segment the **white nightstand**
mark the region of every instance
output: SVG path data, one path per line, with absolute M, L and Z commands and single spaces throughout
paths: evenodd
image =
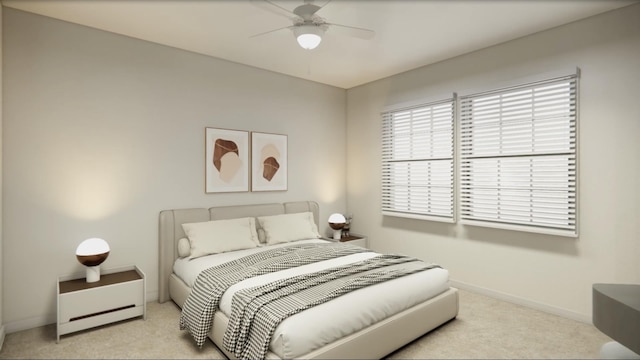
M 87 283 L 84 273 L 70 276 L 59 277 L 57 283 L 57 343 L 60 339 L 60 336 L 66 334 L 130 318 L 141 316 L 146 320 L 146 294 L 145 274 L 136 266 L 131 266 L 116 269 L 104 270 L 99 282 Z

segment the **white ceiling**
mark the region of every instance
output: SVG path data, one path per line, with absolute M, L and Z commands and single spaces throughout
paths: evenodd
M 410 1 L 396 0 L 356 1 L 332 0 L 317 13 L 328 22 L 371 29 L 377 33 L 372 40 L 363 40 L 339 34 L 335 27 L 327 31 L 320 46 L 313 50 L 304 50 L 298 46 L 290 30 L 286 29 L 257 37 L 250 36 L 293 24 L 287 18 L 268 11 L 249 0 L 220 1 L 215 0 L 2 0 L 4 6 L 18 9 L 223 59 L 346 89 L 409 70 L 631 4 L 638 1 L 606 0 L 451 0 Z M 304 1 L 274 1 L 277 5 L 292 10 Z M 322 6 L 327 0 L 317 0 L 316 4 Z

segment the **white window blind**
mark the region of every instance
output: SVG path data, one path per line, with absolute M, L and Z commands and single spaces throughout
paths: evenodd
M 461 97 L 460 214 L 463 223 L 485 226 L 501 227 L 571 236 L 577 235 L 576 215 L 576 143 L 577 75 L 566 76 L 515 87 Z
M 453 125 L 454 113 L 454 100 L 452 98 L 443 101 L 382 113 L 382 211 L 384 215 L 419 218 L 431 220 L 453 222 L 454 217 L 453 192 L 454 167 L 453 162 L 454 129 Z

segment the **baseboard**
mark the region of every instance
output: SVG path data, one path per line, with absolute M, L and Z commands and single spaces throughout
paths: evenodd
M 146 302 L 148 303 L 153 301 L 154 302 L 158 300 L 159 296 L 159 291 L 150 291 L 152 292 L 147 291 L 146 294 Z
M 591 316 L 578 313 L 564 309 L 533 301 L 508 294 L 485 288 L 477 286 L 454 280 L 450 280 L 451 286 L 464 290 L 488 296 L 497 299 L 538 310 L 555 315 L 574 320 L 586 323 L 591 324 L 592 320 Z
M 4 329 L 8 335 L 9 334 L 20 331 L 26 330 L 51 324 L 56 322 L 56 314 L 52 314 L 48 316 L 35 317 L 23 320 L 11 322 L 4 323 Z
M 45 316 L 35 317 L 24 320 L 6 323 L 1 328 L 2 333 L 0 334 L 4 339 L 5 329 L 8 334 L 20 331 L 26 330 L 51 324 L 55 324 L 57 320 L 57 314 L 50 314 L 49 316 Z M 157 301 L 159 295 L 158 291 L 152 291 L 146 293 L 146 302 Z
M 5 335 L 5 330 L 4 326 L 0 326 L 0 349 L 1 351 L 4 343 Z

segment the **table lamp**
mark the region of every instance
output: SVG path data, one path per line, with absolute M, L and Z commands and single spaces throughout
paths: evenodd
M 109 254 L 110 249 L 108 244 L 105 240 L 98 238 L 89 238 L 80 243 L 76 250 L 76 257 L 80 263 L 86 266 L 86 282 L 89 283 L 100 281 L 100 264 L 106 260 Z
M 334 231 L 333 235 L 333 239 L 337 240 L 341 239 L 341 232 L 346 223 L 346 219 L 343 214 L 335 213 L 328 218 L 329 225 Z

